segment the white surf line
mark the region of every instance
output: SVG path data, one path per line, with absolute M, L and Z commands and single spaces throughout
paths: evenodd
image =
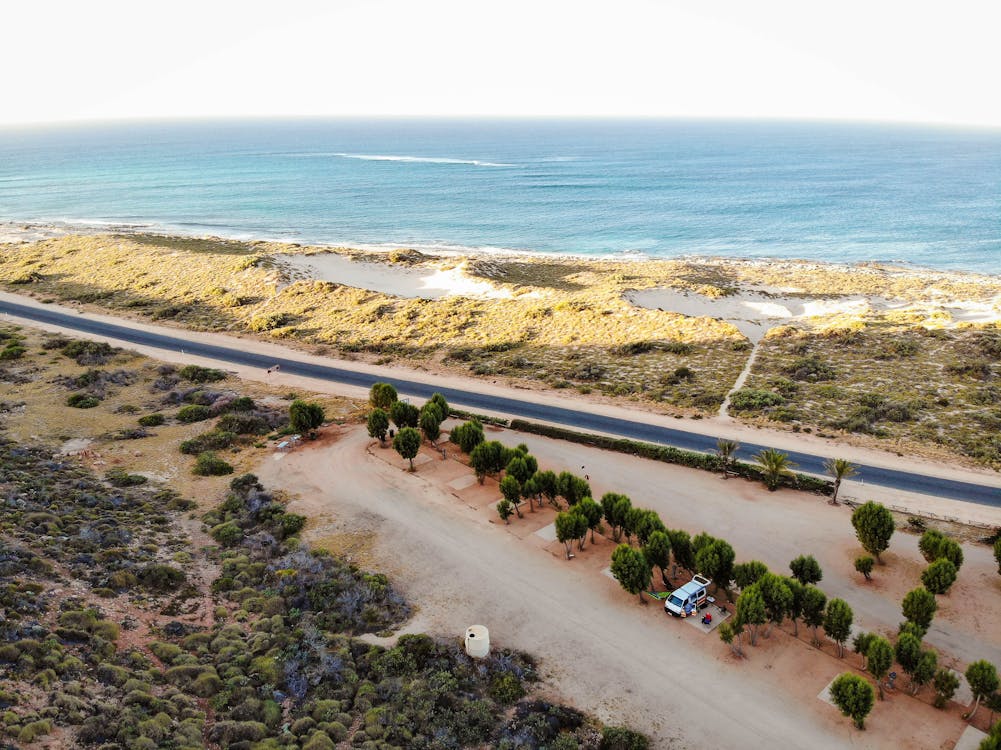
M 726 395 L 721 405 L 717 416 L 722 419 L 729 419 L 728 410 L 732 395 L 742 387 L 750 373 L 761 343 L 764 339 L 763 335 L 753 346 L 751 353 L 743 369 L 730 390 Z

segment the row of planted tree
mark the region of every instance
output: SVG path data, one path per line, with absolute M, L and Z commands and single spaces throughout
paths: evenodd
M 681 570 L 706 576 L 732 601 L 736 591 L 733 617 L 718 625 L 720 638 L 742 657 L 744 636 L 752 647 L 788 619 L 797 637 L 799 621 L 811 629 L 813 645 L 820 646 L 819 630 L 836 644 L 840 659 L 852 632 L 854 613 L 847 601 L 831 598 L 815 585 L 822 579 L 822 568 L 813 556 L 800 556 L 790 562 L 791 577 L 774 573 L 761 561 L 738 563 L 731 544 L 704 532 L 693 537 L 684 530 L 667 528 L 656 511 L 633 506 L 630 497 L 610 492 L 594 501 L 588 480 L 569 472 L 542 471 L 524 444 L 510 449 L 498 441 L 487 441 L 481 424 L 473 419 L 455 427 L 448 438 L 469 456 L 469 463 L 481 485 L 487 476 L 497 476 L 502 499 L 497 504 L 498 515 L 507 523 L 512 515 L 522 516 L 523 503 L 533 512 L 545 502 L 557 510 L 554 529 L 570 560 L 574 545 L 583 552 L 587 539 L 607 525 L 613 541 L 620 542 L 611 555 L 611 573 L 626 591 L 640 597 L 650 588 L 656 568 L 666 589 Z M 894 644 L 877 633 L 858 633 L 851 643 L 862 659 L 862 668 L 874 676 L 882 699 L 884 682 L 895 662 L 909 678 L 908 689 L 913 696 L 930 683 L 935 691 L 934 706 L 944 708 L 960 685 L 955 673 L 939 665 L 937 652 L 924 648 L 923 640 L 937 610 L 936 594 L 947 594 L 964 560 L 960 544 L 935 530 L 927 530 L 918 544 L 929 565 L 921 576 L 923 585 L 909 592 L 901 602 L 904 619 Z M 375 384 L 369 397 L 375 409 L 369 414 L 369 435 L 384 441 L 390 419 L 399 427 L 392 443 L 402 457 L 412 460 L 421 445 L 421 431 L 432 444 L 440 435 L 440 425 L 449 408 L 444 398 L 436 393 L 421 409 L 398 400 L 392 385 Z M 851 520 L 860 544 L 869 554 L 855 560 L 855 568 L 869 580 L 896 527 L 890 510 L 871 501 L 854 509 Z M 836 678 L 830 689 L 833 702 L 861 728 L 876 699 L 871 683 L 851 671 Z M 965 675 L 976 700 L 971 716 L 984 699 L 994 708 L 998 701 L 998 676 L 994 665 L 980 660 L 969 666 Z

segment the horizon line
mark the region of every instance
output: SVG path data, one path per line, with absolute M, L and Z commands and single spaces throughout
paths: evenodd
M 160 115 L 117 117 L 79 117 L 51 120 L 0 122 L 0 130 L 14 130 L 37 127 L 56 128 L 67 128 L 106 125 L 133 125 L 260 122 L 327 121 L 403 121 L 448 122 L 500 121 L 519 122 L 661 122 L 775 124 L 878 125 L 926 128 L 1001 131 L 1001 123 L 987 123 L 940 120 L 914 120 L 871 117 L 840 117 L 712 115 L 602 114 L 406 114 L 294 114 L 176 115 Z

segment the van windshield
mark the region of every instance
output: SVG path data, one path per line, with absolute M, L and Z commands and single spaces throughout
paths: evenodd
M 677 607 L 681 607 L 683 604 L 683 600 L 676 595 L 672 594 L 669 598 L 668 601 L 672 604 Z

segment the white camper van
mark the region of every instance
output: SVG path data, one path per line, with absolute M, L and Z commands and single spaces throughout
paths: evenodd
M 665 601 L 665 611 L 676 617 L 684 617 L 694 614 L 708 604 L 708 587 L 712 582 L 703 576 L 696 574 L 691 581 L 673 592 Z

